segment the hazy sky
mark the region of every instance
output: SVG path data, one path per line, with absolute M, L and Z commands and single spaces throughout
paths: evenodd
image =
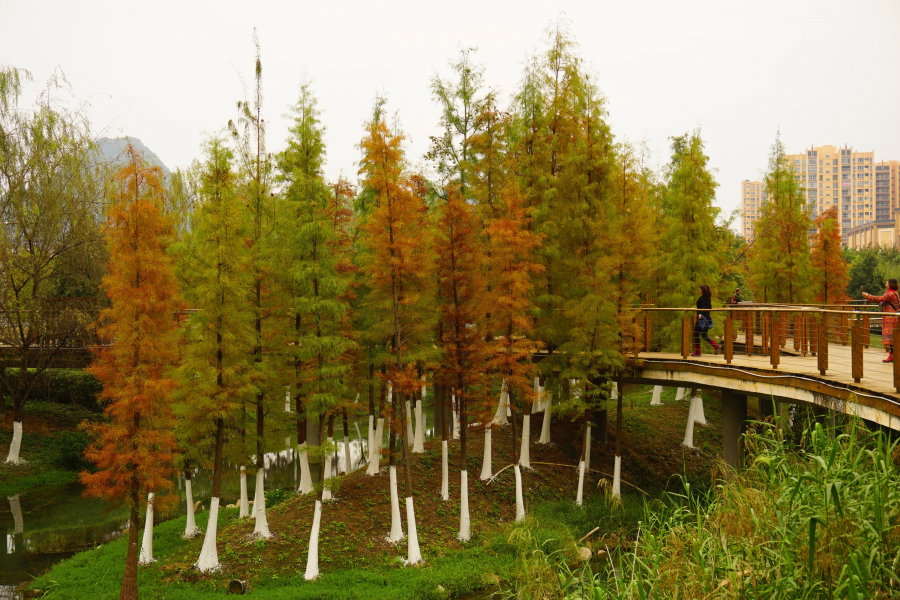
M 447 63 L 461 47 L 478 46 L 476 59 L 486 67 L 486 81 L 506 102 L 517 85 L 526 55 L 543 47 L 543 29 L 564 14 L 608 101 L 609 121 L 616 138 L 646 142 L 660 164 L 667 161 L 670 137 L 700 126 L 720 185 L 717 201 L 727 212 L 739 207 L 739 181 L 758 177 L 779 127 L 789 153 L 812 145 L 835 144 L 876 151 L 876 159 L 900 159 L 900 2 L 895 0 L 738 2 L 661 1 L 427 2 L 246 2 L 181 0 L 148 2 L 0 0 L 0 62 L 28 69 L 39 83 L 61 66 L 77 97 L 88 100 L 96 128 L 108 127 L 110 136 L 137 136 L 171 168 L 191 163 L 205 134 L 219 130 L 235 115 L 235 101 L 243 97 L 241 77 L 252 84 L 254 25 L 261 41 L 269 150 L 282 149 L 288 122 L 283 116 L 295 100 L 304 72 L 313 79 L 327 131 L 327 177 L 334 178 L 342 171 L 355 180 L 359 141 L 376 92 L 385 93 L 409 137 L 408 156 L 419 162 L 437 128 L 438 112 L 428 86 L 435 72 L 448 77 Z

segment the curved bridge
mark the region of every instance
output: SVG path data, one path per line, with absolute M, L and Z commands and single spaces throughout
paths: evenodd
M 734 467 L 741 463 L 739 437 L 747 418 L 747 397 L 757 397 L 763 414 L 781 414 L 786 403 L 808 404 L 821 419 L 840 413 L 856 416 L 900 432 L 900 363 L 883 363 L 886 353 L 882 346 L 883 318 L 890 315 L 859 307 L 773 306 L 742 306 L 712 310 L 717 327 L 712 331 L 721 343 L 721 351 L 715 355 L 705 341 L 702 356 L 694 356 L 693 335 L 696 309 L 671 310 L 654 308 L 642 308 L 643 330 L 642 351 L 628 359 L 624 382 L 684 388 L 717 390 L 721 392 L 723 421 L 723 456 Z M 894 339 L 900 341 L 900 326 L 894 329 Z

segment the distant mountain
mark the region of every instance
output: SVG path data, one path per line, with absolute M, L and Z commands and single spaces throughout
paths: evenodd
M 166 177 L 170 176 L 171 172 L 156 154 L 146 146 L 137 138 L 127 136 L 119 138 L 98 138 L 97 143 L 98 149 L 103 160 L 113 163 L 118 163 L 122 161 L 122 154 L 129 143 L 137 150 L 143 153 L 144 159 L 152 165 L 159 166 Z

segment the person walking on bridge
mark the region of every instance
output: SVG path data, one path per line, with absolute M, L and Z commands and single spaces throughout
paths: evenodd
M 699 310 L 694 328 L 693 336 L 694 352 L 691 356 L 701 356 L 701 337 L 709 343 L 713 348 L 716 355 L 719 350 L 719 345 L 713 340 L 709 338 L 708 331 L 713 327 L 713 322 L 710 311 L 711 307 L 711 292 L 708 284 L 702 284 L 699 289 L 700 295 L 696 303 L 696 308 Z
M 896 313 L 900 312 L 900 296 L 898 296 L 898 281 L 892 278 L 887 280 L 885 294 L 881 296 L 875 296 L 867 293 L 861 288 L 862 297 L 870 302 L 881 304 L 881 312 L 890 313 Z M 882 343 L 889 355 L 883 362 L 888 363 L 893 362 L 893 333 L 898 321 L 898 316 L 884 316 L 882 320 Z

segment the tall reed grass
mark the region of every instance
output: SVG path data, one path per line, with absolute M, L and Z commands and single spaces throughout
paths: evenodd
M 719 485 L 698 494 L 685 484 L 684 491 L 647 503 L 641 529 L 628 550 L 607 555 L 602 563 L 572 571 L 570 561 L 556 561 L 558 589 L 544 597 L 599 600 L 609 598 L 648 599 L 652 598 L 699 599 L 765 598 L 770 599 L 871 599 L 900 597 L 900 484 L 897 465 L 898 449 L 882 432 L 870 432 L 858 421 L 851 421 L 835 439 L 819 423 L 811 422 L 796 440 L 787 441 L 773 425 L 760 424 L 745 436 L 748 467 L 737 473 L 722 465 Z

